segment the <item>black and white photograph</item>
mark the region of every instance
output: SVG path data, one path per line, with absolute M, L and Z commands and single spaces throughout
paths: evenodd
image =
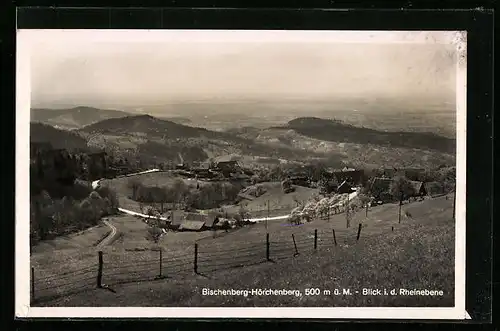
M 465 248 L 466 32 L 457 31 L 299 31 L 163 30 L 151 31 L 75 30 L 18 30 L 16 133 L 16 310 L 25 316 L 195 317 L 465 318 Z

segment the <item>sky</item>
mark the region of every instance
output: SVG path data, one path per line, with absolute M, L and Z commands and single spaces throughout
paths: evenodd
M 456 47 L 440 34 L 412 35 L 383 32 L 352 36 L 340 33 L 314 38 L 296 35 L 291 31 L 273 36 L 256 33 L 238 36 L 237 32 L 216 37 L 216 33 L 204 32 L 198 35 L 180 32 L 171 33 L 166 38 L 138 36 L 127 38 L 101 34 L 97 39 L 96 34 L 79 35 L 66 31 L 63 37 L 58 38 L 48 32 L 31 37 L 30 46 L 31 98 L 32 107 L 42 106 L 48 107 L 66 104 L 93 106 L 135 106 L 168 104 L 177 102 L 250 99 L 273 100 L 301 98 L 305 100 L 368 97 L 401 98 L 440 98 L 453 100 L 456 86 Z

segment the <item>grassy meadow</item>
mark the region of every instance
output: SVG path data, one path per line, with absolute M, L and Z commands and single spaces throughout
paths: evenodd
M 228 232 L 167 232 L 156 245 L 146 239 L 147 225 L 137 218 L 127 216 L 111 217 L 110 221 L 117 229 L 118 235 L 113 244 L 103 249 L 104 261 L 103 280 L 113 291 L 94 288 L 97 269 L 97 249 L 93 246 L 34 253 L 32 259 L 38 275 L 51 278 L 53 284 L 62 272 L 72 272 L 75 276 L 65 285 L 52 290 L 38 291 L 40 299 L 37 305 L 48 306 L 375 306 L 454 306 L 454 224 L 451 199 L 440 197 L 404 205 L 402 221 L 398 224 L 398 207 L 395 203 L 370 208 L 367 218 L 364 209 L 352 215 L 351 226 L 347 229 L 345 214 L 334 215 L 327 219 L 320 219 L 298 226 L 292 226 L 283 220 L 265 222 Z M 421 296 L 334 296 L 328 295 L 304 296 L 305 288 L 318 288 L 322 290 L 347 289 L 360 291 L 364 288 L 379 289 L 417 289 L 442 290 L 445 294 L 439 297 Z M 299 289 L 303 296 L 202 296 L 202 288 L 219 289 Z M 85 268 L 89 269 L 89 280 L 79 281 L 77 275 Z M 194 244 L 198 245 L 198 275 L 194 271 Z M 266 260 L 266 233 L 270 239 L 270 261 Z M 359 242 L 356 238 L 359 224 L 362 224 Z M 163 247 L 161 264 L 158 246 Z M 316 229 L 317 245 L 314 250 L 314 235 Z M 336 246 L 331 231 L 335 230 Z

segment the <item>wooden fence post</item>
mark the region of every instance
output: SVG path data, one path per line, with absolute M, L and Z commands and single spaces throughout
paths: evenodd
M 267 261 L 270 261 L 270 248 L 269 233 L 267 233 L 266 236 L 266 257 Z
M 317 250 L 317 229 L 315 229 L 314 234 L 314 250 Z
M 293 244 L 294 242 L 295 251 L 294 256 L 295 256 L 299 254 L 295 239 L 294 234 L 292 234 Z
M 362 227 L 362 226 L 361 222 L 358 227 L 357 238 L 356 237 L 357 242 L 359 240 Z
M 398 223 L 401 223 L 401 211 L 403 202 L 402 198 L 403 200 L 402 196 L 401 196 L 399 204 L 398 220 Z
M 162 249 L 160 246 L 159 254 L 160 252 L 159 256 L 160 254 L 160 262 L 159 260 L 160 264 L 159 262 L 160 269 L 159 276 L 161 279 L 162 275 Z
M 31 267 L 31 293 L 32 293 L 31 297 L 33 302 L 36 300 L 35 293 L 35 282 L 34 267 Z
M 368 215 L 368 210 L 369 206 L 367 202 L 366 206 L 365 215 L 366 218 Z
M 333 228 L 332 230 L 334 242 L 334 245 L 337 246 L 337 243 L 335 231 Z
M 97 286 L 98 288 L 102 288 L 102 280 L 103 262 L 103 253 L 104 252 L 100 251 L 98 253 L 98 267 L 97 282 Z
M 198 245 L 199 244 L 195 243 L 194 261 L 194 273 L 197 274 L 198 274 Z

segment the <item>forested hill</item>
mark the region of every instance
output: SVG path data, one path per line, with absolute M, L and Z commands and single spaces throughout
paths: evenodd
M 49 125 L 44 124 L 40 123 L 30 123 L 30 142 L 43 143 L 50 143 L 53 148 L 58 149 L 66 149 L 70 150 L 75 149 L 87 149 L 87 143 L 85 139 L 76 133 L 68 131 L 57 129 Z
M 302 117 L 290 121 L 285 125 L 279 128 L 288 130 L 292 129 L 298 133 L 308 137 L 322 140 L 349 143 L 380 145 L 394 147 L 403 147 L 437 151 L 451 154 L 455 154 L 455 140 L 437 135 L 433 133 L 409 132 L 402 131 L 398 132 L 380 131 L 367 128 L 358 127 L 334 120 L 311 117 Z

